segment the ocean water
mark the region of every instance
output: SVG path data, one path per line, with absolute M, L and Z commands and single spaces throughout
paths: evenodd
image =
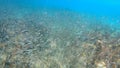
M 118 0 L 0 0 L 0 68 L 120 68 L 120 1 Z

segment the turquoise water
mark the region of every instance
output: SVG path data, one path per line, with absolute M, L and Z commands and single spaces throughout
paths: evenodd
M 120 1 L 118 0 L 0 0 L 0 67 L 5 68 L 120 68 L 120 14 Z
M 26 0 L 15 0 L 11 1 L 7 0 L 1 0 L 2 5 L 3 4 L 5 3 L 8 4 L 9 2 L 10 6 L 12 4 L 21 6 L 19 5 L 21 5 L 25 7 L 28 6 L 32 8 L 44 6 L 42 7 L 47 7 L 56 8 L 54 7 L 59 8 L 65 8 L 70 9 L 81 12 L 93 13 L 94 15 L 94 13 L 97 14 L 107 15 L 111 16 L 111 15 L 115 16 L 113 15 L 118 15 L 119 17 L 120 13 L 119 14 L 120 10 L 120 7 L 119 9 L 120 5 L 120 1 L 118 0 L 97 0 L 99 1 L 93 0 L 74 0 L 76 1 L 72 0 L 60 0 L 62 1 L 56 0 L 33 0 L 35 1 L 29 0 L 30 1 Z

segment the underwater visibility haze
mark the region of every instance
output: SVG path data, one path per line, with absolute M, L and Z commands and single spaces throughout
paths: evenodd
M 1 3 L 4 4 L 3 1 L 7 3 L 8 5 L 8 3 L 13 4 L 27 6 L 31 6 L 31 8 L 35 8 L 35 6 L 37 7 L 41 7 L 41 6 L 45 7 L 49 7 L 54 8 L 54 7 L 59 8 L 66 8 L 82 12 L 86 12 L 91 13 L 89 12 L 100 14 L 102 14 L 107 15 L 105 14 L 114 15 L 120 15 L 119 11 L 120 13 L 120 1 L 118 0 L 33 0 L 35 1 L 31 0 L 27 1 L 29 0 L 11 0 L 13 1 L 7 0 L 1 0 Z
M 120 0 L 0 0 L 0 68 L 120 68 Z

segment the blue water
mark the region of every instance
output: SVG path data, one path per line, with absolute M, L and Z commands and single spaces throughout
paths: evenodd
M 56 7 L 67 8 L 81 12 L 93 13 L 94 15 L 94 13 L 100 15 L 100 14 L 105 15 L 114 15 L 112 16 L 117 15 L 119 16 L 120 15 L 119 11 L 120 13 L 120 1 L 118 0 L 48 0 L 44 1 L 44 0 L 42 2 L 41 0 L 42 4 L 42 5 L 51 7 L 55 7 L 56 5 Z M 39 2 L 41 2 L 39 1 L 37 1 Z M 39 3 L 36 3 L 38 4 L 39 4 Z
M 4 4 L 6 2 L 10 4 L 20 5 L 25 6 L 23 7 L 29 6 L 33 8 L 38 7 L 42 7 L 40 6 L 44 7 L 57 8 L 62 8 L 69 9 L 80 12 L 89 13 L 100 15 L 116 16 L 120 16 L 120 1 L 118 0 L 33 0 L 35 1 L 31 0 L 11 0 L 13 1 L 5 0 L 1 0 L 1 3 Z
M 8 7 L 10 10 L 10 8 L 17 12 L 18 11 L 13 9 L 15 8 L 22 9 L 26 9 L 22 12 L 26 11 L 27 12 L 28 10 L 28 13 L 31 9 L 33 12 L 38 10 L 35 9 L 41 10 L 46 9 L 50 10 L 54 10 L 59 9 L 59 11 L 68 10 L 68 11 L 72 11 L 79 14 L 86 14 L 86 16 L 95 16 L 97 18 L 101 18 L 99 19 L 106 18 L 108 19 L 104 20 L 108 22 L 109 20 L 109 23 L 114 23 L 115 26 L 117 22 L 117 24 L 119 24 L 120 14 L 120 1 L 118 0 L 33 0 L 35 1 L 31 0 L 11 0 L 13 1 L 7 0 L 0 0 L 1 10 L 2 8 L 6 9 L 7 12 Z M 21 13 L 22 16 L 22 13 L 20 12 L 17 13 Z M 9 9 L 8 12 L 10 12 Z M 2 10 L 1 11 L 2 13 Z

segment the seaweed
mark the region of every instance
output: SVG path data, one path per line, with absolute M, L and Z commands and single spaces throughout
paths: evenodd
M 5 23 L 2 21 L 0 21 L 0 40 L 1 44 L 3 42 L 5 42 L 9 40 L 9 36 L 6 29 L 7 29 L 7 23 Z
M 119 68 L 120 66 L 120 46 L 119 29 L 113 30 L 112 29 L 109 24 L 108 24 L 103 21 L 91 17 L 87 15 L 85 15 L 79 14 L 71 11 L 63 10 L 65 11 L 59 10 L 47 10 L 27 11 L 24 9 L 20 9 L 17 11 L 26 11 L 26 13 L 22 16 L 19 18 L 15 17 L 9 16 L 3 19 L 1 17 L 0 22 L 0 67 L 3 68 Z M 13 11 L 13 16 L 17 12 Z M 10 11 L 5 11 L 8 12 Z

